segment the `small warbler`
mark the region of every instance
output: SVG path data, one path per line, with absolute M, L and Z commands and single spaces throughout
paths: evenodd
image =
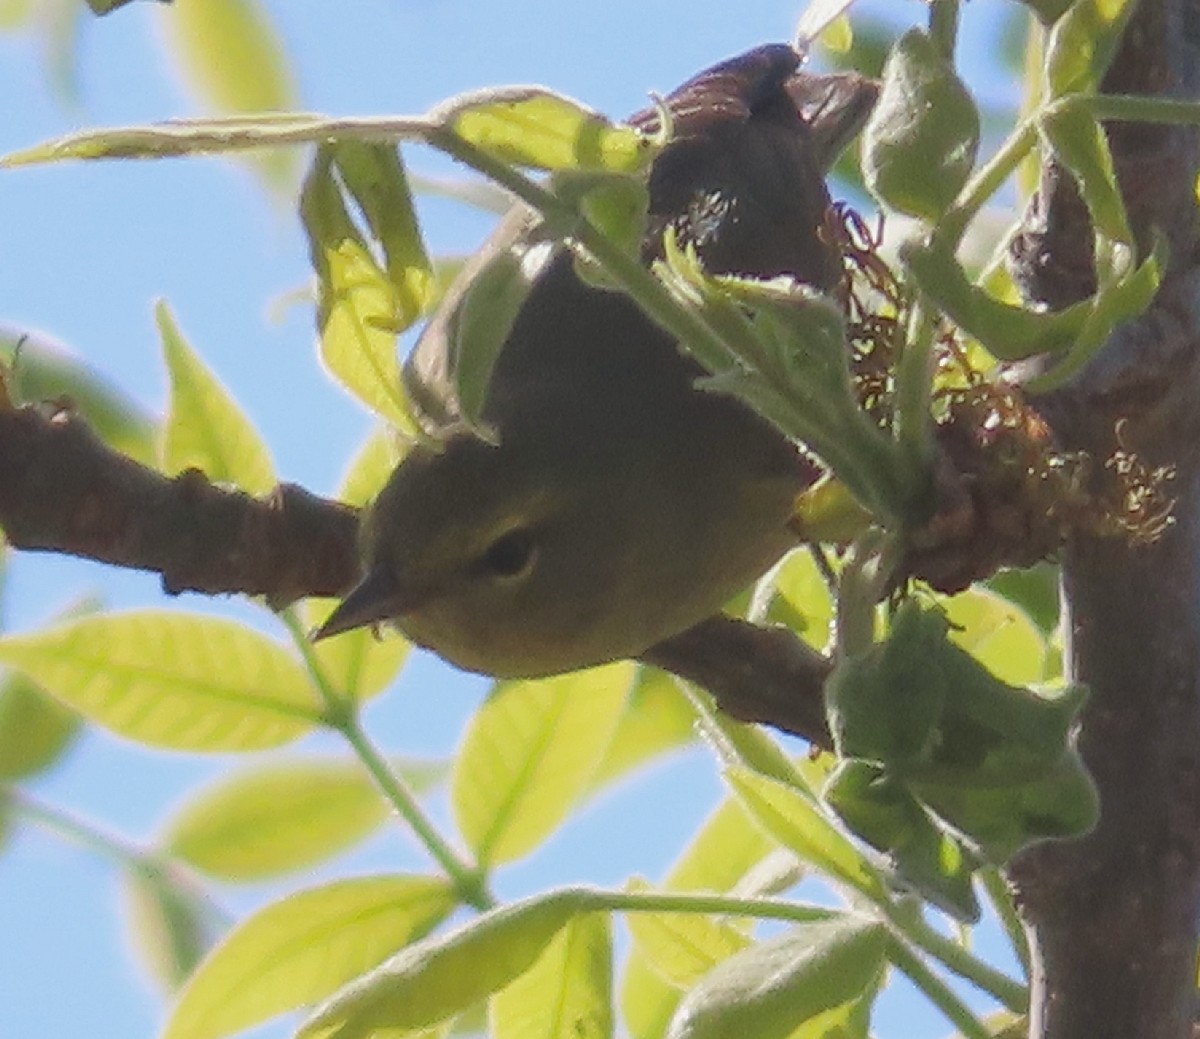
M 463 669 L 504 677 L 536 677 L 630 657 L 708 617 L 779 558 L 795 541 L 787 526 L 796 495 L 817 477 L 817 469 L 801 450 L 735 398 L 695 387 L 703 370 L 626 296 L 581 281 L 568 246 L 539 238 L 537 214 L 518 205 L 462 273 L 425 329 L 405 367 L 405 381 L 440 449 L 417 446 L 402 460 L 364 519 L 365 575 L 315 635 L 320 638 L 384 620 Z M 866 118 L 875 96 L 874 83 L 852 75 L 819 77 L 798 72 L 799 57 L 789 46 L 765 46 L 704 71 L 667 97 L 671 136 L 649 169 L 649 220 L 641 254 L 648 264 L 661 255 L 665 230 L 695 248 L 707 271 L 759 277 L 790 275 L 828 292 L 842 277 L 840 252 L 823 232 L 830 202 L 823 176 Z M 453 319 L 474 274 L 500 250 L 512 250 L 532 284 L 493 369 L 481 414 L 496 442 L 475 436 L 461 421 L 450 372 Z M 632 125 L 648 132 L 659 130 L 660 112 L 653 108 L 632 117 Z

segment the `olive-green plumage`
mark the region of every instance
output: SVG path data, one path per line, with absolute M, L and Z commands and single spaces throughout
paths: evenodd
M 385 620 L 462 668 L 505 677 L 544 676 L 632 655 L 704 619 L 779 558 L 793 542 L 786 526 L 795 497 L 817 472 L 797 448 L 736 399 L 695 388 L 701 370 L 629 298 L 581 282 L 567 248 L 538 240 L 534 215 L 515 209 L 460 278 L 423 334 L 405 368 L 405 379 L 429 426 L 446 441 L 441 451 L 417 448 L 401 462 L 371 509 L 363 530 L 367 575 L 318 635 Z M 708 270 L 769 277 L 785 273 L 830 290 L 840 279 L 839 255 L 821 234 L 829 201 L 822 178 L 829 164 L 864 117 L 873 93 L 864 83 L 796 75 L 797 57 L 786 47 L 766 47 L 704 72 L 668 98 L 674 135 L 650 170 L 650 225 L 643 252 L 653 260 L 668 224 L 698 251 Z M 474 270 L 502 248 L 515 251 L 533 281 L 489 381 L 483 416 L 500 441 L 490 445 L 462 427 L 449 376 L 451 320 Z M 633 118 L 635 125 L 654 130 L 658 116 L 652 111 Z

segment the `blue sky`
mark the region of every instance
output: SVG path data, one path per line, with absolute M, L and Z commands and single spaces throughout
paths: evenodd
M 267 198 L 247 171 L 213 159 L 81 165 L 0 173 L 0 221 L 7 246 L 0 267 L 0 323 L 44 333 L 74 348 L 152 410 L 162 409 L 166 386 L 150 310 L 154 297 L 168 299 L 185 333 L 260 426 L 282 477 L 327 494 L 371 421 L 325 377 L 316 362 L 311 312 L 271 306 L 309 278 L 306 247 L 292 207 Z M 337 114 L 414 113 L 462 90 L 498 83 L 542 82 L 616 116 L 643 106 L 649 89 L 665 92 L 703 66 L 759 43 L 788 38 L 800 8 L 783 0 L 744 0 L 736 6 L 701 0 L 484 3 L 347 0 L 337 5 L 269 3 L 297 73 L 303 108 Z M 21 832 L 0 856 L 0 1036 L 151 1036 L 160 1020 L 161 1000 L 128 956 L 112 867 L 48 835 Z M 171 11 L 137 3 L 104 21 L 85 21 L 79 52 L 80 103 L 64 106 L 46 88 L 36 45 L 26 37 L 0 37 L 0 95 L 8 99 L 0 129 L 0 153 L 84 126 L 142 122 L 196 112 L 161 51 L 155 23 Z M 656 878 L 693 830 L 719 789 L 712 762 L 696 749 L 602 800 L 531 860 L 498 877 L 499 894 L 510 897 L 556 881 L 618 883 L 633 872 Z M 150 753 L 103 735 L 89 735 L 62 768 L 34 785 L 36 793 L 134 839 L 148 838 L 186 788 L 230 766 L 230 760 Z M 400 752 L 446 755 L 484 687 L 423 657 L 411 663 L 400 688 L 373 707 L 366 721 L 379 741 Z M 14 630 L 34 625 L 85 589 L 100 589 L 113 606 L 161 604 L 153 576 L 113 572 L 78 560 L 18 556 L 12 567 L 5 622 Z M 421 212 L 433 250 L 464 252 L 484 235 L 487 218 L 432 200 Z M 994 69 L 997 2 L 982 0 L 968 12 L 963 67 L 982 70 L 988 97 L 1000 96 Z M 902 991 L 885 996 L 875 1032 L 921 1039 L 950 1031 L 936 1013 Z M 392 828 L 352 860 L 354 869 L 427 869 L 419 850 Z M 258 619 L 265 615 L 242 604 L 185 597 L 173 605 Z M 900 24 L 922 20 L 922 4 L 892 0 L 887 13 Z M 226 904 L 243 911 L 272 894 L 266 889 L 227 893 Z M 446 164 L 419 150 L 410 157 L 417 172 L 446 172 Z

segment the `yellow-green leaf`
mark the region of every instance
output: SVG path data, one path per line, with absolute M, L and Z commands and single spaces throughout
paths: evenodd
M 845 883 L 873 900 L 886 898 L 885 888 L 877 873 L 848 837 L 842 834 L 819 806 L 795 788 L 745 768 L 732 767 L 725 770 L 725 778 L 753 818 L 772 836 L 799 856 L 801 860 L 812 865 L 833 879 Z
M 259 879 L 324 861 L 365 837 L 389 816 L 388 806 L 359 762 L 301 759 L 256 766 L 222 779 L 190 796 L 165 826 L 164 849 L 203 872 L 224 880 L 243 881 Z
M 834 613 L 830 591 L 809 551 L 800 550 L 789 554 L 774 576 L 774 589 L 778 599 L 772 606 L 770 617 L 787 624 L 799 633 L 804 640 L 815 649 L 824 650 L 829 642 Z M 786 606 L 786 610 L 779 609 L 780 599 Z
M 636 948 L 647 964 L 671 984 L 681 989 L 690 987 L 717 964 L 747 947 L 752 941 L 745 932 L 729 923 L 708 914 L 631 912 L 625 918 Z M 650 890 L 647 884 L 634 880 L 626 886 L 633 891 Z
M 678 891 L 703 891 L 728 892 L 756 865 L 779 846 L 752 818 L 740 801 L 731 798 L 725 800 L 707 819 L 670 871 L 665 882 L 667 888 Z
M 1135 0 L 1073 0 L 1064 15 L 1055 22 L 1046 44 L 1045 69 L 1046 80 L 1045 87 L 1046 101 L 1070 93 L 1088 93 L 1097 89 L 1111 61 L 1124 29 L 1137 5 Z
M 164 611 L 143 610 L 86 617 L 27 635 L 0 638 L 0 662 L 26 674 L 43 689 L 98 724 L 132 740 L 159 747 L 200 751 L 246 751 L 281 745 L 309 731 L 320 720 L 321 710 L 302 666 L 276 642 L 233 621 Z
M 532 967 L 494 995 L 489 1002 L 490 1039 L 609 1039 L 613 1031 L 612 996 L 612 940 L 610 919 L 607 914 L 591 913 L 574 917 L 553 939 Z
M 306 178 L 301 197 L 301 214 L 309 241 L 310 257 L 319 282 L 318 318 L 321 360 L 333 376 L 362 403 L 408 435 L 419 436 L 419 429 L 402 386 L 396 349 L 396 323 L 399 306 L 394 285 L 378 263 L 348 214 L 340 188 L 333 175 L 334 149 L 321 147 Z
M 1076 179 L 1095 231 L 1132 249 L 1133 238 L 1107 137 L 1099 121 L 1080 106 L 1069 106 L 1053 111 L 1040 120 L 1039 127 L 1054 156 Z
M 167 473 L 174 474 L 189 468 L 201 469 L 211 480 L 235 485 L 252 494 L 263 494 L 275 487 L 276 481 L 268 449 L 251 422 L 218 379 L 186 342 L 166 303 L 160 300 L 155 306 L 155 315 L 170 379 L 170 405 L 163 440 L 163 464 Z
M 362 444 L 350 462 L 343 476 L 337 495 L 338 499 L 356 507 L 365 507 L 375 498 L 403 457 L 403 453 L 396 437 L 385 424 L 379 424 Z
M 553 938 L 575 915 L 587 910 L 591 895 L 582 889 L 560 889 L 493 910 L 457 930 L 414 944 L 330 999 L 300 1028 L 296 1039 L 348 1039 L 383 1034 L 389 1036 L 440 1022 L 471 1007 L 530 968 Z M 164 1039 L 193 1039 L 168 1034 Z
M 428 309 L 434 288 L 434 274 L 422 240 L 402 159 L 395 146 L 369 144 L 357 141 L 342 141 L 334 145 L 335 162 L 345 188 L 358 205 L 370 231 L 383 250 L 386 271 L 394 291 L 395 312 L 393 330 L 399 331 L 409 326 Z
M 182 870 L 170 863 L 150 869 L 126 870 L 123 876 L 123 899 L 130 940 L 142 965 L 166 992 L 173 992 L 189 976 L 217 938 L 220 916 L 204 891 Z
M 634 1039 L 662 1039 L 682 995 L 679 989 L 669 984 L 649 966 L 635 946 L 626 959 L 620 997 L 621 1012 L 629 1035 Z
M 9 31 L 25 27 L 35 9 L 34 0 L 0 0 L 0 30 Z
M 868 1005 L 878 987 L 884 967 L 885 928 L 877 922 L 848 916 L 798 925 L 777 938 L 760 943 L 721 963 L 683 998 L 669 1028 L 668 1039 L 729 1039 L 743 1035 L 761 1039 L 787 1039 L 798 1034 L 810 1039 L 835 1035 L 862 1035 L 861 1031 L 829 1031 L 833 1025 L 865 1020 L 857 1004 Z M 802 1023 L 822 1023 L 822 1030 L 796 1031 Z M 845 1012 L 832 1018 L 825 1015 L 844 1006 Z
M 180 73 L 186 85 L 202 105 L 210 111 L 230 113 L 285 111 L 296 106 L 296 92 L 283 48 L 264 8 L 255 0 L 178 0 L 160 13 L 159 24 L 170 55 L 170 67 Z M 279 184 L 295 167 L 296 152 L 277 151 L 256 157 L 268 180 Z
M 465 420 L 476 429 L 486 429 L 482 416 L 494 367 L 533 285 L 526 265 L 516 249 L 498 249 L 480 263 L 451 313 L 449 322 L 453 365 L 453 387 Z
M 974 165 L 980 134 L 980 116 L 969 92 L 956 73 L 952 63 L 932 39 L 921 30 L 911 29 L 896 41 L 885 66 L 880 94 L 863 134 L 863 173 L 870 191 L 891 209 L 935 223 L 952 203 L 969 176 Z
M 536 847 L 563 821 L 593 776 L 618 725 L 636 672 L 636 665 L 624 662 L 549 679 L 500 683 L 472 719 L 456 761 L 452 784 L 452 806 L 461 832 L 482 863 L 499 863 L 513 860 Z
M 641 667 L 614 735 L 593 777 L 593 787 L 597 788 L 612 781 L 658 756 L 691 743 L 696 739 L 695 726 L 696 714 L 688 700 L 680 691 L 673 677 L 657 669 Z
M 80 718 L 44 693 L 23 674 L 8 674 L 0 680 L 0 780 L 22 778 L 45 770 L 59 760 L 78 734 Z
M 570 99 L 539 88 L 514 87 L 459 97 L 430 113 L 435 120 L 443 120 L 458 137 L 508 163 L 545 170 L 577 169 L 634 172 L 646 168 L 654 151 L 649 139 L 630 127 L 612 123 L 607 118 Z
M 1041 632 L 1026 613 L 1007 599 L 981 586 L 976 586 L 941 603 L 951 624 L 949 634 L 951 641 L 967 650 L 997 677 L 1010 684 L 1022 686 L 1041 681 L 1046 677 L 1047 642 Z
M 322 640 L 311 647 L 311 651 L 322 666 L 326 680 L 342 696 L 364 701 L 383 691 L 395 680 L 409 656 L 411 644 L 392 628 L 383 629 L 378 635 L 368 627 L 345 633 L 337 638 Z M 298 607 L 302 619 L 308 629 L 314 630 L 324 623 L 339 601 L 332 599 L 309 599 Z
M 92 428 L 109 446 L 143 464 L 154 465 L 157 458 L 157 423 L 145 408 L 105 379 L 99 372 L 66 348 L 42 336 L 0 330 L 0 365 L 13 367 L 4 377 L 10 395 L 18 402 L 38 402 L 66 397 Z
M 280 1014 L 318 1001 L 428 931 L 452 911 L 457 901 L 450 886 L 441 878 L 413 876 L 374 876 L 343 880 L 291 895 L 262 909 L 235 928 L 202 963 L 181 994 L 163 1031 L 163 1039 L 216 1039 L 242 1030 Z

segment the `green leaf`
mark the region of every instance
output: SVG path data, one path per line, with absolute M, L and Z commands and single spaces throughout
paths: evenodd
M 886 897 L 885 889 L 877 873 L 860 851 L 831 821 L 818 805 L 793 787 L 746 769 L 733 767 L 725 770 L 725 778 L 753 818 L 769 834 L 829 878 L 844 883 L 872 900 L 879 901 Z
M 1091 831 L 1098 821 L 1100 805 L 1096 787 L 1077 753 L 1068 749 L 1048 768 L 1031 769 L 1029 781 L 990 785 L 965 783 L 912 781 L 910 787 L 934 812 L 973 841 L 990 863 L 1003 864 L 1025 846 L 1044 839 L 1062 839 L 1081 836 Z
M 888 776 L 881 766 L 856 759 L 845 759 L 831 776 L 824 791 L 825 800 L 858 836 L 889 856 L 902 880 L 913 887 L 924 897 L 962 922 L 977 922 L 980 909 L 972 887 L 973 872 L 979 864 L 976 857 L 967 853 L 960 840 L 938 826 L 906 786 Z
M 1071 105 L 1053 110 L 1039 121 L 1039 128 L 1052 153 L 1074 176 L 1090 216 L 1094 231 L 1128 247 L 1133 247 L 1133 238 L 1107 139 L 1100 122 L 1081 106 Z
M 942 52 L 921 30 L 911 29 L 896 42 L 885 66 L 880 96 L 865 129 L 863 139 L 863 170 L 868 188 L 890 209 L 935 223 L 952 204 L 974 167 L 980 132 L 979 116 L 971 96 Z
M 829 643 L 834 616 L 833 601 L 827 584 L 810 553 L 804 550 L 798 550 L 791 553 L 773 575 L 772 581 L 774 596 L 769 609 L 768 618 L 788 625 L 815 649 L 824 650 Z
M 264 8 L 255 0 L 220 0 L 216 2 L 178 2 L 162 12 L 159 19 L 172 70 L 179 72 L 190 91 L 209 111 L 236 113 L 283 111 L 296 107 L 296 92 L 283 48 Z M 295 168 L 295 153 L 277 151 L 255 157 L 267 180 L 280 187 Z
M 343 880 L 290 895 L 264 908 L 238 925 L 207 957 L 185 987 L 169 1017 L 161 1039 L 218 1039 L 323 998 L 430 930 L 453 910 L 457 901 L 449 885 L 441 878 L 410 876 L 375 876 Z
M 386 690 L 396 679 L 410 655 L 412 645 L 392 627 L 385 628 L 377 634 L 369 627 L 345 633 L 337 638 L 323 640 L 311 646 L 311 651 L 321 665 L 325 678 L 341 696 L 363 702 Z M 305 627 L 313 631 L 321 626 L 341 601 L 334 599 L 308 599 L 297 607 Z
M 855 655 L 841 655 L 825 686 L 826 711 L 838 756 L 906 764 L 936 747 L 945 701 L 952 691 L 944 671 L 933 665 L 945 644 L 949 622 L 940 610 L 922 610 L 910 599 L 896 612 L 888 638 Z
M 647 964 L 635 947 L 626 959 L 620 997 L 621 1012 L 628 1032 L 632 1039 L 662 1039 L 682 995 L 679 989 L 669 984 Z
M 1015 605 L 1032 620 L 1046 637 L 1052 637 L 1058 626 L 1060 613 L 1059 592 L 1059 571 L 1056 565 L 1044 562 L 1029 568 L 1003 570 L 989 578 L 986 585 L 989 589 Z
M 640 260 L 642 244 L 646 236 L 649 210 L 649 189 L 644 177 L 628 175 L 600 174 L 589 172 L 564 171 L 554 175 L 552 182 L 554 193 L 576 209 L 585 219 L 628 256 Z M 576 249 L 572 257 L 576 272 L 586 284 L 603 289 L 619 289 L 620 285 L 590 253 Z
M 798 925 L 779 937 L 756 945 L 720 964 L 683 998 L 672 1021 L 667 1039 L 733 1039 L 744 1036 L 756 1039 L 788 1039 L 793 1036 L 865 1035 L 865 1030 L 849 1025 L 865 1025 L 864 1014 L 881 981 L 884 966 L 885 928 L 880 924 L 850 916 Z M 814 1024 L 811 1030 L 796 1032 L 806 1022 Z
M 321 360 L 333 376 L 361 402 L 409 436 L 417 437 L 421 433 L 402 385 L 396 350 L 396 332 L 399 304 L 393 282 L 380 267 L 349 214 L 333 171 L 335 147 L 322 145 L 304 182 L 300 205 L 302 220 L 309 240 L 310 258 L 319 282 L 318 321 Z
M 539 845 L 565 818 L 586 789 L 617 728 L 636 673 L 636 664 L 624 662 L 544 680 L 500 682 L 472 719 L 455 762 L 451 793 L 454 813 L 463 836 L 482 864 L 495 864 L 514 860 Z
M 81 720 L 78 716 L 47 696 L 26 676 L 14 672 L 0 679 L 0 780 L 20 779 L 45 771 L 61 759 L 78 735 Z
M 189 876 L 176 866 L 164 863 L 157 866 L 126 870 L 123 875 L 123 898 L 129 933 L 136 953 L 143 966 L 165 991 L 173 992 L 186 980 L 217 939 L 219 915 L 206 894 Z
M 445 1020 L 501 988 L 529 969 L 564 926 L 589 906 L 590 894 L 583 889 L 559 889 L 499 908 L 450 933 L 418 942 L 343 990 L 316 1011 L 297 1033 L 297 1039 L 363 1039 L 375 1033 L 419 1028 Z M 163 1039 L 193 1039 L 169 1034 Z
M 356 141 L 342 141 L 333 146 L 335 164 L 346 190 L 358 205 L 370 231 L 383 250 L 386 272 L 394 292 L 394 322 L 392 330 L 398 332 L 408 327 L 429 308 L 434 286 L 434 274 L 422 240 L 402 159 L 395 146 L 369 144 Z
M 1036 312 L 998 300 L 970 281 L 952 251 L 940 237 L 933 235 L 921 241 L 911 239 L 902 244 L 899 256 L 921 289 L 954 323 L 974 337 L 998 360 L 1012 362 L 1037 354 L 1063 351 L 1073 343 L 1084 327 L 1090 308 L 1090 301 L 1082 301 L 1058 311 Z
M 154 746 L 195 751 L 246 751 L 280 745 L 304 734 L 320 721 L 321 711 L 302 666 L 276 642 L 228 620 L 159 611 L 145 610 L 86 617 L 28 635 L 0 638 L 0 661 L 26 674 L 43 689 L 94 722 L 132 740 Z
M 625 918 L 636 948 L 647 964 L 669 983 L 681 989 L 690 987 L 719 963 L 746 948 L 752 942 L 746 933 L 731 923 L 708 914 L 631 912 Z M 627 884 L 627 889 L 636 892 L 650 890 L 649 885 L 635 880 Z
M 1139 265 L 1102 284 L 1090 307 L 1087 317 L 1067 357 L 1043 375 L 1027 383 L 1027 388 L 1034 392 L 1043 392 L 1061 384 L 1083 368 L 1104 345 L 1117 325 L 1143 314 L 1154 299 L 1166 269 L 1167 247 L 1165 237 L 1156 233 L 1152 253 Z M 1102 261 L 1098 255 L 1098 265 L 1112 269 L 1122 262 Z M 1097 237 L 1098 254 L 1104 254 L 1106 239 Z M 1112 251 L 1118 254 L 1129 252 L 1121 246 Z
M 1047 41 L 1045 62 L 1047 99 L 1052 100 L 1070 93 L 1091 93 L 1097 89 L 1114 55 L 1128 21 L 1137 5 L 1135 0 L 1073 0 L 1065 15 L 1054 24 Z
M 706 274 L 693 247 L 679 248 L 670 233 L 664 240 L 664 259 L 653 268 L 679 303 L 696 310 L 722 339 L 723 346 L 697 340 L 687 343 L 690 353 L 713 374 L 700 382 L 703 388 L 738 396 L 790 438 L 801 441 L 823 460 L 862 505 L 885 521 L 900 523 L 926 488 L 926 473 L 913 473 L 893 442 L 861 408 L 853 389 L 844 317 L 836 301 L 784 275 L 768 280 Z
M 143 464 L 154 465 L 157 458 L 157 422 L 146 409 L 104 379 L 100 373 L 68 350 L 43 338 L 10 330 L 0 330 L 0 363 L 14 366 L 6 377 L 11 395 L 20 402 L 37 402 L 67 398 L 93 429 L 109 446 Z
M 386 424 L 380 423 L 360 446 L 343 475 L 337 494 L 338 499 L 352 506 L 364 507 L 374 500 L 404 455 L 397 438 Z
M 325 861 L 367 836 L 387 818 L 390 810 L 359 761 L 323 761 L 307 759 L 270 763 L 247 769 L 191 794 L 165 825 L 163 848 L 205 874 L 224 880 L 244 881 L 261 879 Z M 417 768 L 405 776 L 415 787 L 426 786 L 436 777 L 435 771 Z
M 455 135 L 506 163 L 546 170 L 580 169 L 635 173 L 648 167 L 654 149 L 649 139 L 630 127 L 612 124 L 607 118 L 570 99 L 539 88 L 515 87 L 461 96 L 431 112 L 433 119 L 444 122 Z
M 1005 598 L 982 586 L 976 586 L 941 603 L 950 626 L 949 635 L 952 642 L 970 653 L 976 660 L 998 678 L 1013 685 L 1025 685 L 1043 680 L 1046 676 L 1047 643 L 1043 634 L 1024 611 Z
M 464 418 L 471 427 L 488 435 L 481 419 L 492 371 L 533 284 L 521 251 L 511 248 L 500 248 L 479 265 L 450 316 L 449 327 L 450 370 L 453 374 L 453 387 Z
M 727 767 L 742 767 L 791 785 L 805 782 L 797 767 L 761 726 L 739 722 L 717 709 L 713 700 L 706 694 L 693 694 L 693 703 L 703 711 L 699 719 L 700 734 Z M 815 801 L 815 793 L 809 791 Z
M 755 821 L 740 801 L 729 797 L 706 820 L 699 831 L 684 850 L 668 874 L 664 886 L 674 891 L 703 891 L 728 892 L 779 845 Z
M 35 10 L 34 0 L 0 0 L 0 31 L 10 32 L 27 27 Z
M 616 730 L 592 778 L 593 790 L 598 789 L 659 756 L 692 743 L 696 739 L 694 710 L 672 676 L 653 668 L 640 667 Z
M 531 968 L 491 997 L 489 1012 L 491 1039 L 608 1039 L 613 1034 L 612 987 L 612 940 L 610 917 L 606 914 L 592 913 L 574 917 L 552 940 Z
M 213 481 L 235 485 L 252 494 L 265 494 L 277 484 L 268 449 L 251 422 L 212 372 L 186 342 L 165 302 L 160 300 L 155 304 L 155 315 L 170 379 L 170 405 L 163 433 L 163 465 L 170 475 L 191 468 L 200 469 Z

